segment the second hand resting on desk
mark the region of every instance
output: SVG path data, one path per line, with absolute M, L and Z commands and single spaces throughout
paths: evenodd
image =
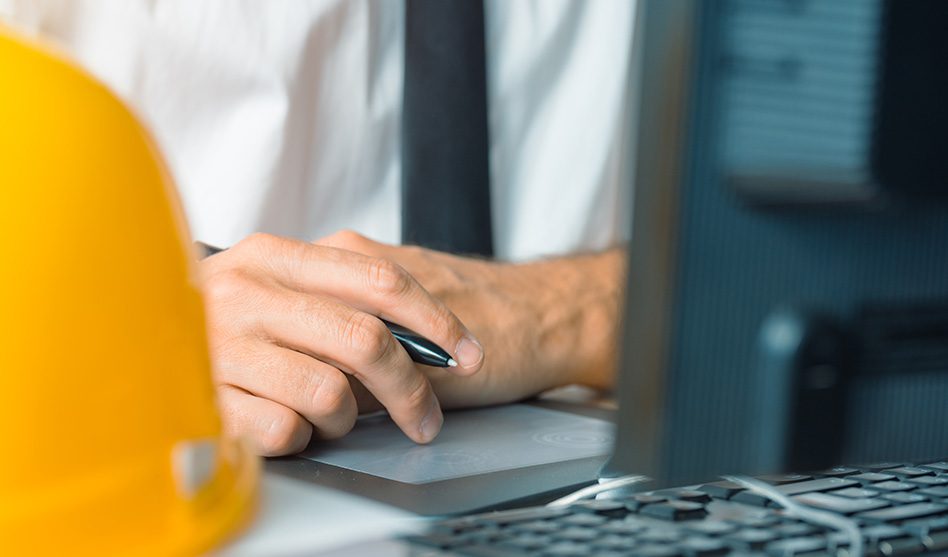
M 392 334 L 404 348 L 412 360 L 423 365 L 438 367 L 457 367 L 457 363 L 448 353 L 433 342 L 413 331 L 397 324 L 382 320 Z M 195 242 L 203 257 L 208 257 L 227 249 L 213 246 L 200 242 Z

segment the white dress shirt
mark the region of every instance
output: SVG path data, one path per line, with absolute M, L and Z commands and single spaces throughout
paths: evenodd
M 0 0 L 0 17 L 19 28 L 51 39 L 131 104 L 152 129 L 176 179 L 195 238 L 226 247 L 257 230 L 311 240 L 347 227 L 392 244 L 400 240 L 400 120 L 403 77 L 404 2 L 393 0 Z M 608 247 L 626 237 L 627 193 L 631 181 L 628 104 L 634 0 L 487 0 L 485 9 L 493 221 L 496 253 L 502 259 L 515 260 Z

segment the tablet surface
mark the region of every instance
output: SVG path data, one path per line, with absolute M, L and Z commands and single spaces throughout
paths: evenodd
M 402 433 L 386 414 L 361 420 L 350 434 L 339 440 L 315 444 L 298 456 L 312 460 L 405 483 L 420 484 L 511 469 L 605 455 L 611 450 L 613 425 L 603 420 L 520 404 L 448 413 L 442 431 L 434 441 L 427 445 L 416 445 Z
M 443 515 L 488 508 L 499 508 L 505 503 L 593 482 L 612 448 L 615 426 L 600 412 L 593 416 L 544 408 L 541 402 L 460 411 L 446 412 L 444 426 L 439 436 L 430 445 L 415 445 L 384 415 L 362 418 L 349 435 L 339 440 L 314 442 L 299 456 L 268 460 L 267 468 L 273 471 L 369 497 L 425 515 Z

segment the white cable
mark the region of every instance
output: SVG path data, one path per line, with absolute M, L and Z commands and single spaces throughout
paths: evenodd
M 640 475 L 629 475 L 612 478 L 604 478 L 600 479 L 598 484 L 588 486 L 548 503 L 546 507 L 565 507 L 583 499 L 590 498 L 602 493 L 650 480 L 650 478 Z
M 753 478 L 738 476 L 723 476 L 724 479 L 739 485 L 764 497 L 783 507 L 787 514 L 806 522 L 834 529 L 846 535 L 849 540 L 849 554 L 853 557 L 863 557 L 864 550 L 861 532 L 857 524 L 841 515 L 804 506 L 794 501 L 769 484 Z M 585 487 L 549 503 L 545 506 L 555 508 L 566 507 L 578 501 L 593 497 L 599 494 L 651 480 L 648 476 L 636 475 L 628 475 L 614 478 L 603 478 L 596 484 Z
M 804 506 L 794 501 L 771 485 L 756 479 L 742 476 L 721 476 L 726 480 L 742 486 L 782 506 L 788 514 L 806 522 L 831 528 L 843 533 L 849 538 L 850 554 L 854 557 L 863 557 L 864 551 L 861 531 L 855 522 L 841 515 Z

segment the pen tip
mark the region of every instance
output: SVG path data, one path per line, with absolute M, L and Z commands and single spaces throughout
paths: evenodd
M 452 358 L 449 358 L 447 362 L 447 365 L 450 367 L 457 367 L 458 365 L 457 361 Z

